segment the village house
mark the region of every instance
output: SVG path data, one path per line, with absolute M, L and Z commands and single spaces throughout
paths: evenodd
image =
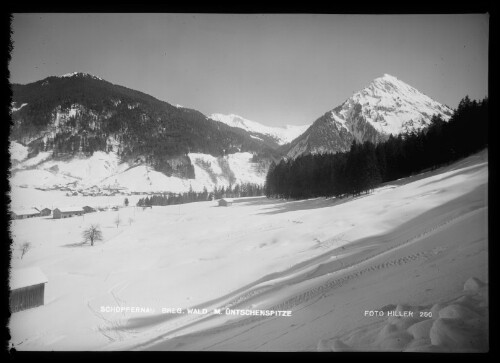
M 14 269 L 11 272 L 11 277 L 9 282 L 11 295 L 10 293 L 9 301 L 10 309 L 12 313 L 44 305 L 44 289 L 45 285 L 49 280 L 38 267 L 30 267 L 32 268 Z
M 89 213 L 96 212 L 96 209 L 92 207 L 88 206 L 85 206 L 81 209 L 83 209 L 84 213 Z
M 38 210 L 34 209 L 27 209 L 25 210 L 13 210 L 11 213 L 12 220 L 13 219 L 24 219 L 36 217 L 40 216 L 40 212 Z
M 218 205 L 221 206 L 231 206 L 233 204 L 234 200 L 231 198 L 223 198 L 219 200 Z
M 38 211 L 39 211 L 40 216 L 50 216 L 52 212 L 51 209 L 47 208 L 40 209 L 36 208 L 34 208 Z
M 67 208 L 55 208 L 53 211 L 53 218 L 55 219 L 68 218 L 74 216 L 79 216 L 83 215 L 84 212 L 82 208 L 74 207 L 71 207 Z

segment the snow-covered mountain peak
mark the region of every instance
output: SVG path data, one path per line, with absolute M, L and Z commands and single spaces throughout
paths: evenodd
M 96 76 L 85 72 L 70 72 L 72 73 L 67 73 L 57 77 L 61 78 L 80 77 L 86 77 L 99 80 L 102 80 L 102 78 Z
M 398 78 L 387 73 L 385 73 L 382 77 L 376 78 L 379 80 L 383 80 L 391 82 L 401 82 Z
M 406 84 L 400 80 L 396 77 L 386 73 L 383 76 L 375 78 L 371 83 L 369 87 L 372 86 L 376 86 L 374 87 L 380 86 L 387 85 L 391 85 L 397 86 L 402 84 Z
M 274 127 L 263 125 L 257 122 L 246 119 L 241 116 L 234 114 L 228 114 L 214 113 L 207 117 L 211 119 L 220 122 L 232 127 L 237 127 L 248 131 L 270 136 L 275 139 L 278 144 L 284 144 L 291 141 L 303 133 L 310 125 L 302 125 L 298 126 L 294 125 L 287 125 L 284 127 Z
M 446 122 L 451 116 L 453 111 L 448 107 L 438 102 L 394 76 L 386 73 L 381 77 L 376 78 L 366 87 L 355 93 L 343 103 L 320 117 L 302 137 L 293 142 L 287 156 L 296 157 L 303 153 L 336 152 L 348 150 L 353 140 L 359 142 L 370 141 L 374 143 L 383 141 L 391 134 L 396 135 L 404 133 L 418 132 L 429 125 L 433 115 L 440 115 Z
M 358 93 L 368 94 L 374 96 L 391 96 L 396 97 L 407 96 L 411 97 L 420 92 L 414 88 L 404 82 L 393 76 L 388 74 L 384 74 L 384 76 L 374 79 L 370 85 Z
M 441 116 L 446 120 L 451 116 L 452 110 L 436 101 L 392 75 L 384 74 L 383 76 L 375 79 L 365 88 L 357 92 L 339 108 L 332 112 L 352 126 L 350 131 L 356 131 L 354 120 L 348 121 L 353 118 L 357 119 L 361 117 L 379 132 L 386 135 L 419 130 L 429 124 L 432 115 L 437 114 Z M 357 135 L 360 140 L 362 135 Z

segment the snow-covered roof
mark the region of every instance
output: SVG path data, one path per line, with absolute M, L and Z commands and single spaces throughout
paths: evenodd
M 234 202 L 234 199 L 232 198 L 223 198 L 221 199 L 220 200 L 220 201 L 233 202 Z
M 11 271 L 11 275 L 9 283 L 11 290 L 35 285 L 48 282 L 47 278 L 40 268 L 36 267 L 30 267 L 32 268 L 12 269 Z
M 79 212 L 83 211 L 83 209 L 78 207 L 63 207 L 59 208 L 55 208 L 57 209 L 61 212 Z
M 34 209 L 26 209 L 22 210 L 13 210 L 12 212 L 16 214 L 17 215 L 32 215 L 39 214 L 39 211 L 38 211 Z

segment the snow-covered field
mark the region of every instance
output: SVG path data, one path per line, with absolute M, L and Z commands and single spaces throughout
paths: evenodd
M 319 198 L 305 201 L 287 201 L 252 198 L 238 199 L 231 207 L 218 207 L 215 201 L 147 209 L 127 208 L 59 220 L 46 217 L 12 221 L 13 269 L 39 266 L 48 279 L 45 290 L 45 305 L 13 314 L 10 323 L 12 346 L 19 350 L 191 350 L 282 351 L 351 350 L 482 351 L 488 350 L 488 228 L 488 171 L 487 150 L 444 168 L 382 186 L 369 195 L 341 200 Z M 82 231 L 96 222 L 101 228 L 104 238 L 93 246 L 80 244 Z M 227 309 L 286 311 L 292 316 L 242 316 L 225 314 Z M 22 258 L 17 246 L 29 241 L 33 246 Z M 386 316 L 393 311 L 414 317 Z M 198 307 L 200 314 L 188 313 L 186 308 Z M 125 311 L 110 312 L 117 307 Z M 218 307 L 222 314 L 212 313 Z

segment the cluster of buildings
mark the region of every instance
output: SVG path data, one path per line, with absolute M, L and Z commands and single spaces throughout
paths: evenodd
M 64 207 L 56 208 L 52 210 L 49 208 L 35 208 L 20 210 L 15 210 L 11 211 L 11 219 L 26 219 L 38 217 L 48 216 L 52 216 L 53 219 L 58 219 L 69 218 L 75 216 L 82 216 L 83 214 L 106 210 L 108 208 L 96 208 L 89 206 L 85 206 L 81 207 Z M 223 198 L 218 201 L 218 206 L 230 206 L 234 203 L 234 199 L 230 198 Z M 113 210 L 117 210 L 120 208 L 116 206 L 111 208 Z
M 75 216 L 80 216 L 86 213 L 96 212 L 96 208 L 88 206 L 80 207 L 66 207 L 56 208 L 52 210 L 48 208 L 39 209 L 35 208 L 23 210 L 13 210 L 11 213 L 11 219 L 25 219 L 37 217 L 48 216 L 52 216 L 52 218 L 57 219 L 67 218 Z
M 48 191 L 52 190 L 65 191 L 67 196 L 105 196 L 128 195 L 135 194 L 130 191 L 126 188 L 120 186 L 116 184 L 112 185 L 102 186 L 100 187 L 96 185 L 89 187 L 83 188 L 78 186 L 76 180 L 75 182 L 63 184 L 57 184 L 50 186 L 39 186 L 34 188 L 42 191 Z M 26 188 L 28 185 L 21 185 L 20 187 Z M 142 192 L 137 194 L 143 194 Z
M 76 190 L 76 185 L 72 187 L 67 185 L 64 189 L 60 187 L 60 190 L 67 190 L 66 196 L 76 196 L 80 195 L 85 196 L 106 196 L 127 195 L 131 195 L 127 188 L 121 187 L 116 185 L 112 186 L 99 187 L 94 185 L 94 186 L 84 189 L 80 188 Z

